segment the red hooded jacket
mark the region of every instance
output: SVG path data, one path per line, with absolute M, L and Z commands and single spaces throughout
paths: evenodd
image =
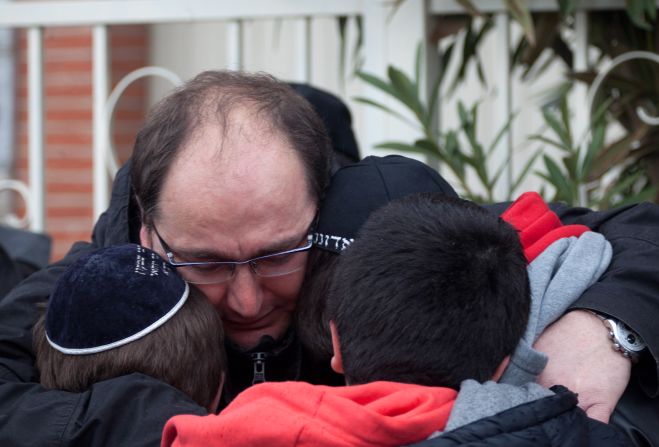
M 199 416 L 187 415 L 175 416 L 167 422 L 163 433 L 162 446 L 184 447 L 221 446 L 234 447 L 262 445 L 272 447 L 343 447 L 401 446 L 424 440 L 434 432 L 444 428 L 458 392 L 451 389 L 390 382 L 375 382 L 363 385 L 336 387 L 312 385 L 302 382 L 261 383 L 244 391 L 220 415 Z

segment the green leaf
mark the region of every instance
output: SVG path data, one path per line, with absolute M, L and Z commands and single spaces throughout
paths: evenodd
M 657 194 L 657 187 L 650 186 L 636 194 L 632 196 L 624 198 L 621 200 L 616 202 L 614 206 L 619 207 L 639 203 L 647 201 L 654 201 Z
M 510 115 L 506 122 L 499 131 L 490 145 L 487 151 L 488 156 L 490 156 L 501 140 L 505 134 L 509 133 L 512 122 L 516 116 L 516 113 Z
M 568 132 L 563 128 L 562 124 L 556 117 L 552 111 L 550 107 L 543 107 L 542 111 L 543 117 L 548 126 L 550 127 L 559 138 L 563 146 L 563 150 L 570 151 L 572 150 L 572 142 Z
M 469 122 L 469 118 L 468 113 L 464 104 L 462 101 L 458 101 L 457 107 L 458 111 L 458 115 L 461 123 L 464 125 L 465 123 Z
M 613 185 L 609 188 L 601 199 L 601 203 L 604 204 L 612 205 L 614 197 L 623 193 L 644 176 L 644 171 L 638 171 L 622 179 Z
M 591 171 L 588 180 L 591 181 L 599 178 L 618 164 L 623 162 L 630 155 L 633 142 L 640 137 L 637 135 L 633 134 L 629 134 L 618 140 L 613 142 L 601 148 L 596 157 L 593 161 Z
M 561 100 L 560 105 L 560 109 L 562 122 L 563 126 L 562 127 L 565 131 L 568 144 L 567 145 L 568 147 L 573 148 L 573 138 L 571 132 L 570 120 L 570 116 L 567 99 L 565 95 Z
M 421 81 L 421 71 L 423 58 L 422 57 L 423 44 L 421 41 L 417 46 L 415 58 L 415 78 L 413 84 L 416 87 L 414 92 L 417 99 L 419 96 L 419 85 Z
M 603 146 L 606 132 L 606 127 L 604 124 L 596 125 L 592 132 L 592 137 L 583 160 L 581 169 L 582 173 L 581 181 L 585 181 L 589 178 L 593 162 L 596 156 Z
M 503 163 L 502 163 L 495 173 L 493 177 L 489 180 L 488 184 L 486 185 L 489 192 L 493 190 L 495 186 L 498 182 L 500 177 L 504 173 L 506 168 L 508 165 L 508 160 L 507 160 Z
M 562 16 L 567 16 L 571 14 L 576 10 L 576 5 L 577 7 L 578 0 L 558 0 L 558 2 L 560 10 Z
M 625 0 L 627 13 L 631 21 L 638 27 L 648 31 L 653 30 L 650 24 L 646 19 L 645 14 L 646 16 L 647 8 L 646 1 L 642 0 Z
M 522 170 L 518 175 L 511 185 L 510 193 L 512 193 L 519 188 L 521 184 L 527 176 L 531 168 L 537 159 L 542 153 L 538 148 L 534 153 L 529 159 L 524 166 Z
M 355 43 L 353 50 L 353 72 L 359 72 L 363 63 L 363 59 L 359 57 L 363 44 L 364 33 L 363 26 L 363 17 L 358 15 L 354 18 L 356 26 L 357 32 Z
M 559 168 L 555 161 L 546 155 L 543 155 L 543 159 L 547 170 L 549 182 L 556 188 L 558 197 L 569 203 L 573 203 L 574 202 L 571 188 L 568 181 Z
M 427 151 L 432 153 L 442 159 L 442 155 L 439 146 L 435 141 L 427 139 L 420 139 L 415 141 L 415 146 L 421 147 Z
M 407 117 L 403 115 L 397 111 L 385 105 L 370 99 L 363 97 L 355 97 L 354 100 L 361 103 L 375 107 L 397 118 L 403 122 L 420 131 L 418 124 Z
M 521 26 L 524 32 L 524 35 L 531 45 L 535 45 L 536 41 L 535 31 L 532 17 L 525 0 L 505 0 L 505 4 L 513 17 Z
M 535 171 L 535 174 L 539 177 L 546 181 L 547 183 L 551 184 L 551 180 L 548 175 L 544 173 L 539 171 Z M 559 193 L 557 189 L 556 191 L 552 198 L 545 201 L 550 202 L 555 202 L 561 200 L 563 200 L 563 198 L 559 197 Z M 540 195 L 543 197 L 547 197 L 546 190 L 546 185 L 542 184 L 540 188 Z
M 575 182 L 579 182 L 581 178 L 578 169 L 578 163 L 579 159 L 578 154 L 574 152 L 568 155 L 567 155 L 562 158 L 563 164 L 567 171 L 567 178 Z
M 357 76 L 368 84 L 380 90 L 397 99 L 397 94 L 393 87 L 386 81 L 374 75 L 364 72 L 360 71 L 356 73 Z
M 551 12 L 534 13 L 536 44 L 531 44 L 524 38 L 519 39 L 519 43 L 516 50 L 517 60 L 521 62 L 525 69 L 522 75 L 522 79 L 529 79 L 532 70 L 535 70 L 534 76 L 536 79 L 543 70 L 546 63 L 556 61 L 557 57 L 544 58 L 542 56 L 547 54 L 547 49 L 551 51 L 558 40 L 559 32 L 564 25 L 562 17 L 559 13 Z M 538 62 L 544 59 L 548 60 L 542 66 L 538 67 Z M 511 65 L 511 69 L 516 68 Z
M 473 61 L 479 62 L 478 48 L 480 43 L 489 30 L 492 28 L 494 23 L 491 17 L 486 16 L 480 29 L 476 33 L 473 28 L 474 22 L 470 17 L 467 23 L 463 45 L 462 58 L 456 75 L 447 91 L 452 92 L 454 91 L 459 83 L 464 80 L 469 64 Z
M 388 66 L 388 75 L 392 86 L 396 94 L 396 98 L 409 108 L 417 117 L 422 123 L 426 112 L 425 111 L 416 93 L 417 89 L 414 83 L 400 70 L 393 66 Z
M 341 83 L 342 89 L 345 85 L 344 80 L 346 56 L 346 31 L 348 20 L 348 16 L 337 16 L 337 21 L 339 36 L 339 79 Z
M 531 140 L 538 141 L 555 147 L 562 150 L 566 150 L 566 149 L 563 144 L 563 143 L 555 141 L 541 135 L 534 135 L 528 138 Z
M 433 84 L 429 99 L 426 118 L 423 123 L 426 128 L 432 128 L 432 122 L 435 117 L 437 109 L 437 101 L 439 100 L 440 88 L 447 70 L 448 62 L 449 61 L 454 47 L 454 43 L 451 43 L 442 56 L 440 61 L 439 72 Z
M 459 178 L 464 179 L 466 171 L 465 168 L 465 157 L 460 148 L 457 134 L 453 131 L 449 131 L 445 134 L 444 141 L 444 158 L 446 163 L 450 166 L 452 170 Z

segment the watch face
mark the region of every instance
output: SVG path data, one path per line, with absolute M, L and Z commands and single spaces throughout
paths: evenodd
M 616 341 L 624 348 L 630 351 L 639 352 L 645 349 L 646 345 L 641 338 L 633 331 L 627 326 L 623 323 L 617 322 L 614 329 L 614 333 L 616 337 Z

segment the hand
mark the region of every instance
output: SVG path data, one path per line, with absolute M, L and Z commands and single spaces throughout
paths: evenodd
M 549 355 L 548 365 L 537 380 L 541 385 L 548 387 L 558 384 L 563 385 L 578 394 L 579 406 L 592 418 L 607 423 L 618 401 L 622 395 L 629 381 L 631 372 L 631 361 L 613 349 L 612 342 L 608 337 L 606 328 L 598 317 L 587 311 L 577 310 L 568 313 L 547 328 L 535 343 L 534 348 Z

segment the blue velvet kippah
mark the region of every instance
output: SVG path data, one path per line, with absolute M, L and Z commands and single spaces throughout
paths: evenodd
M 189 291 L 188 285 L 157 253 L 135 244 L 127 244 L 100 249 L 80 258 L 60 277 L 50 298 L 46 315 L 45 328 L 48 341 L 54 348 L 66 354 L 90 354 L 111 349 L 138 339 L 158 328 L 176 313 L 186 301 Z

